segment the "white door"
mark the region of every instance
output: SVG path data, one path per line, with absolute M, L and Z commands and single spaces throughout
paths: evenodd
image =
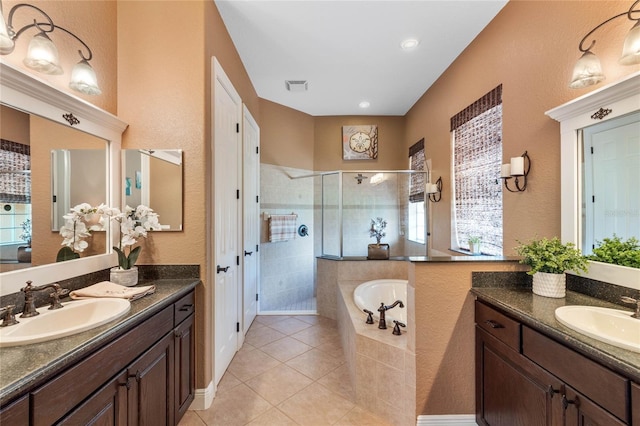
M 239 225 L 240 200 L 238 195 L 240 187 L 240 152 L 241 144 L 240 133 L 241 99 L 222 70 L 215 57 L 213 61 L 214 77 L 213 87 L 214 93 L 214 113 L 213 128 L 214 148 L 213 152 L 214 176 L 214 205 L 212 206 L 214 214 L 214 260 L 215 302 L 215 383 L 219 382 L 239 347 L 239 298 L 241 278 L 238 266 L 239 254 Z
M 259 214 L 259 171 L 260 167 L 259 154 L 259 128 L 248 109 L 244 105 L 243 110 L 243 191 L 244 196 L 243 203 L 243 316 L 243 330 L 246 334 L 257 313 L 258 284 L 259 268 L 260 219 Z
M 585 242 L 583 250 L 586 254 L 591 253 L 591 249 L 605 238 L 610 238 L 615 235 L 623 239 L 640 236 L 640 225 L 633 212 L 637 212 L 640 207 L 640 192 L 637 188 L 640 177 L 640 123 L 636 121 L 629 123 L 631 117 L 623 117 L 585 130 L 585 198 L 586 222 L 592 226 L 585 226 Z

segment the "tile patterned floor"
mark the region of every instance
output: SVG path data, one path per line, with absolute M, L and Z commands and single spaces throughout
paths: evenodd
M 219 384 L 212 406 L 207 410 L 187 412 L 178 426 L 242 426 L 286 426 L 290 425 L 319 426 L 329 425 L 390 426 L 388 423 L 355 405 L 354 398 L 335 321 L 323 317 L 309 315 L 305 316 L 258 316 L 248 331 L 243 348 L 237 353 Z

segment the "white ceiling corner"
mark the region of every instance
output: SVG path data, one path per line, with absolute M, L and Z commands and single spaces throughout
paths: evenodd
M 404 115 L 504 6 L 508 0 L 229 0 L 214 0 L 259 97 L 315 116 L 336 115 Z M 285 80 L 308 80 L 308 91 L 292 93 L 286 89 Z M 404 52 L 399 45 L 406 38 L 417 38 L 421 42 L 415 50 Z M 363 99 L 370 102 L 370 108 L 362 109 L 357 106 Z

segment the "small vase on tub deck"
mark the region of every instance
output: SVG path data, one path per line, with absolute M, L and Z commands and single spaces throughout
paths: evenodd
M 390 248 L 389 244 L 368 244 L 368 252 L 367 259 L 374 260 L 385 260 L 389 259 L 389 254 Z
M 553 298 L 563 298 L 566 294 L 566 276 L 564 273 L 560 274 L 554 273 L 536 272 L 533 276 L 533 287 L 532 289 L 533 293 L 538 295 Z
M 376 244 L 368 244 L 368 252 L 367 259 L 378 260 L 385 260 L 389 259 L 389 244 L 381 244 L 381 240 L 386 234 L 384 231 L 387 225 L 387 221 L 380 217 L 371 220 L 369 232 L 370 232 L 370 237 L 376 238 Z
M 138 283 L 138 270 L 137 266 L 134 266 L 129 269 L 122 269 L 118 266 L 111 269 L 110 272 L 110 281 L 117 284 L 129 287 L 134 286 Z

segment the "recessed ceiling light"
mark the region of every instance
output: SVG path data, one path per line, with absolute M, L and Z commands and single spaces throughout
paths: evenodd
M 359 107 L 362 108 L 366 108 L 370 107 L 370 102 L 366 101 L 363 101 L 359 103 Z
M 416 39 L 407 39 L 401 42 L 401 46 L 403 50 L 411 50 L 417 47 L 419 43 L 420 42 Z

